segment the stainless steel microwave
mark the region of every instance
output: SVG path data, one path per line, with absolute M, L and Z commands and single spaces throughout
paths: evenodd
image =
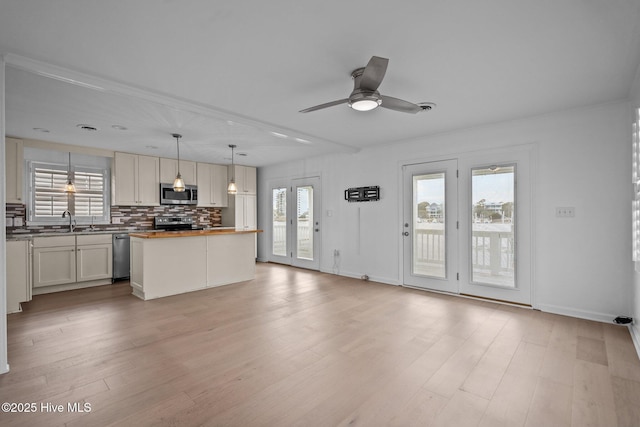
M 193 185 L 185 185 L 185 191 L 179 192 L 174 191 L 172 183 L 160 183 L 160 203 L 163 205 L 197 205 L 197 186 Z

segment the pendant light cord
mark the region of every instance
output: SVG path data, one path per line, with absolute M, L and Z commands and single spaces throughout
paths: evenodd
M 177 172 L 179 177 L 180 175 L 180 170 L 179 168 L 180 164 L 179 145 L 179 138 L 181 137 L 176 134 L 177 151 Z

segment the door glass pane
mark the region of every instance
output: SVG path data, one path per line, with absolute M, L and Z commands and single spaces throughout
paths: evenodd
M 413 243 L 412 274 L 417 275 L 441 278 L 446 278 L 445 213 L 445 172 L 413 176 Z
M 272 190 L 273 227 L 272 234 L 272 251 L 273 255 L 286 256 L 287 252 L 286 241 L 287 234 L 286 229 L 286 203 L 287 193 L 286 188 L 276 188 Z
M 296 222 L 297 226 L 296 233 L 297 250 L 296 257 L 302 259 L 313 260 L 314 256 L 313 249 L 313 186 L 303 186 L 301 187 L 296 187 Z
M 472 282 L 476 283 L 510 287 L 515 287 L 515 165 L 502 165 L 472 170 L 472 240 L 471 244 Z

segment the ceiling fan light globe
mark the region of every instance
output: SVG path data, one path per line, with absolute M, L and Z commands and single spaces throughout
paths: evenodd
M 350 102 L 349 105 L 352 109 L 359 111 L 368 111 L 372 110 L 376 108 L 381 104 L 381 100 L 369 99 L 362 99 L 352 102 Z

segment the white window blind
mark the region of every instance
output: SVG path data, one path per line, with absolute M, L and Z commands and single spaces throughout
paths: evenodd
M 103 171 L 94 171 L 76 170 L 74 174 L 74 183 L 77 191 L 74 196 L 75 202 L 74 206 L 76 218 L 81 217 L 102 217 L 105 213 L 105 177 Z
M 109 212 L 108 187 L 109 171 L 105 169 L 79 166 L 72 166 L 71 176 L 76 188 L 76 193 L 70 194 L 64 192 L 64 187 L 68 178 L 68 165 L 50 164 L 33 161 L 30 166 L 32 182 L 30 195 L 31 207 L 29 211 L 29 220 L 33 222 L 56 223 L 64 224 L 68 220 L 62 219 L 62 213 L 68 209 L 74 216 L 78 223 L 102 222 L 109 221 Z
M 33 193 L 32 216 L 35 218 L 44 218 L 61 217 L 63 212 L 68 209 L 68 196 L 64 192 L 64 188 L 67 178 L 67 171 L 61 169 L 57 165 L 33 164 Z

